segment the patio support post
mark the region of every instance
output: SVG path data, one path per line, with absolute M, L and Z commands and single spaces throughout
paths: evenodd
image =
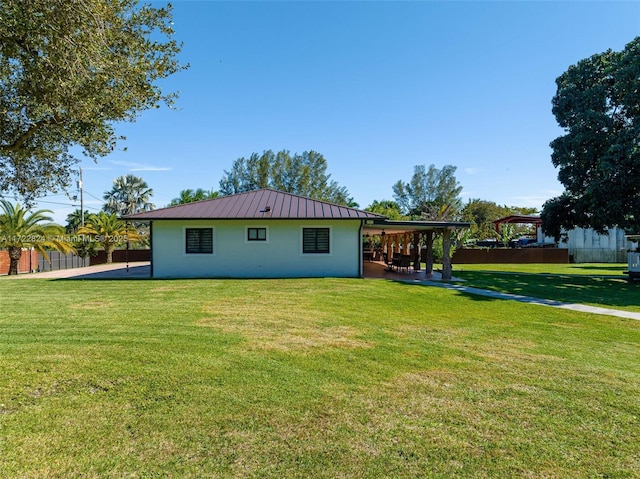
M 389 251 L 388 250 L 388 236 L 386 235 L 382 235 L 381 238 L 381 251 L 383 254 L 383 260 L 385 256 L 388 258 Z
M 403 253 L 401 254 L 408 255 L 410 251 L 410 234 L 406 232 L 403 236 Z
M 442 280 L 451 280 L 452 274 L 450 251 L 451 243 L 451 231 L 448 227 L 443 230 L 443 257 Z
M 425 231 L 425 246 L 426 254 L 424 260 L 426 264 L 425 270 L 427 274 L 433 274 L 433 251 L 434 231 Z
M 413 235 L 413 243 L 414 247 L 413 252 L 413 266 L 415 271 L 419 271 L 420 269 L 420 251 L 419 247 L 420 243 L 420 233 L 418 232 L 414 232 Z

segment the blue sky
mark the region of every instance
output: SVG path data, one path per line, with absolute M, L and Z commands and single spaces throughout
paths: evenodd
M 392 186 L 397 180 L 409 181 L 414 165 L 454 165 L 465 202 L 472 197 L 512 206 L 540 207 L 545 200 L 563 191 L 550 160 L 549 142 L 561 134 L 550 109 L 557 77 L 578 60 L 609 49 L 619 50 L 640 33 L 640 2 L 517 2 L 364 2 L 262 2 L 173 1 L 175 36 L 184 43 L 180 59 L 191 67 L 162 82 L 167 91 L 181 91 L 176 110 L 162 109 L 142 113 L 136 123 L 120 125 L 117 132 L 127 137 L 118 150 L 96 163 L 83 160 L 85 207 L 97 212 L 115 177 L 130 173 L 144 178 L 155 193 L 153 200 L 157 207 L 165 206 L 184 188 L 218 189 L 219 180 L 235 159 L 265 150 L 318 151 L 326 157 L 331 178 L 346 188 L 363 209 L 374 200 L 393 199 Z M 55 210 L 55 220 L 62 223 L 74 207 L 64 195 L 49 196 L 39 206 Z

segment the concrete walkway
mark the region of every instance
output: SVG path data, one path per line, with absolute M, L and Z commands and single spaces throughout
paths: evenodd
M 542 299 L 509 293 L 505 293 L 448 283 L 440 282 L 426 281 L 422 284 L 427 284 L 431 286 L 440 287 L 464 293 L 478 295 L 495 299 L 505 300 L 509 300 L 538 305 L 589 313 L 596 314 L 613 316 L 636 320 L 640 320 L 640 312 L 635 312 L 605 308 L 573 303 L 566 303 L 554 300 Z

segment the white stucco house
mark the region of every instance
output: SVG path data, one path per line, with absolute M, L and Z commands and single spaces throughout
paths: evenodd
M 152 253 L 152 278 L 201 277 L 258 278 L 263 277 L 358 277 L 361 273 L 361 228 L 365 220 L 384 219 L 380 215 L 268 189 L 233 195 L 126 216 L 127 221 L 150 221 Z
M 469 227 L 469 223 L 424 222 L 393 222 L 378 214 L 269 189 L 254 191 L 134 214 L 123 217 L 126 221 L 150 222 L 151 246 L 151 276 L 155 278 L 195 278 L 200 277 L 239 278 L 328 277 L 363 277 L 363 238 L 366 233 L 386 235 L 395 238 L 394 251 L 400 251 L 400 245 L 408 251 L 415 235 L 425 231 L 440 232 L 458 227 Z

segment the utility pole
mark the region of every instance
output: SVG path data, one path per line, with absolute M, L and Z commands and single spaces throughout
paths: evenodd
M 85 226 L 84 209 L 84 204 L 83 183 L 82 168 L 80 167 L 79 171 L 80 177 L 79 175 L 78 187 L 80 191 L 80 199 L 81 219 L 81 226 Z

